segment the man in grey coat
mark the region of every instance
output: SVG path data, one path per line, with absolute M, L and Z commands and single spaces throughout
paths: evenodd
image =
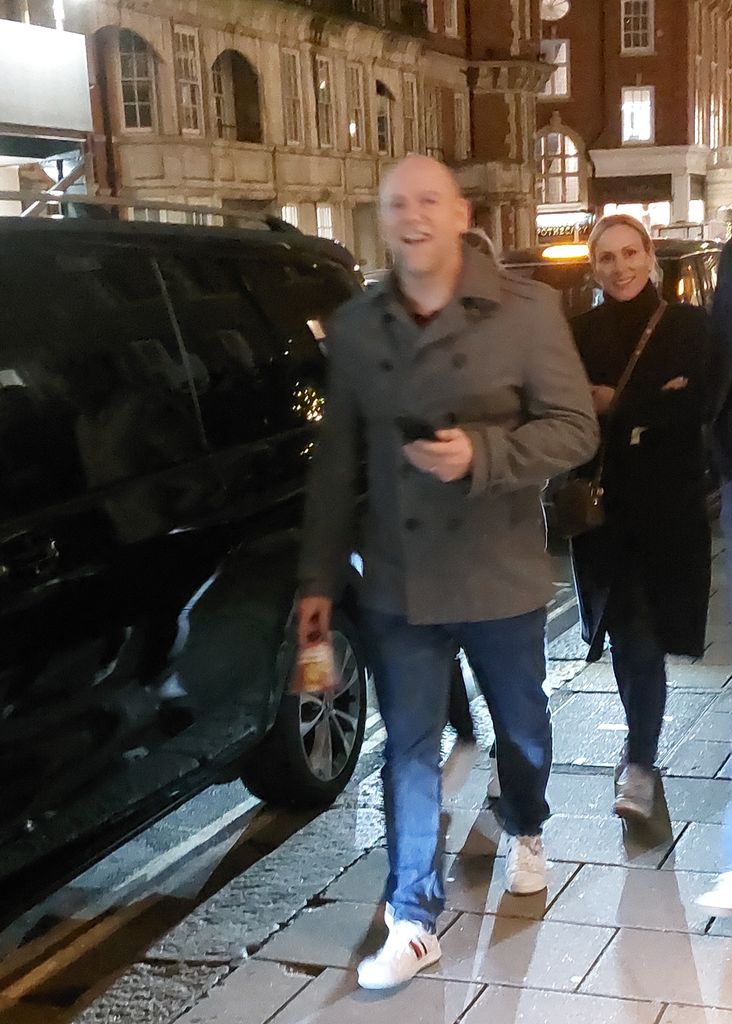
M 387 737 L 383 778 L 390 871 L 386 886 L 388 939 L 378 954 L 359 965 L 359 982 L 365 988 L 388 988 L 406 981 L 441 956 L 434 928 L 445 899 L 439 861 L 440 737 L 446 718 L 450 669 L 456 647 L 463 647 L 490 708 L 496 733 L 502 794 L 497 810 L 508 836 L 506 890 L 519 893 L 539 892 L 546 884 L 541 828 L 549 812 L 545 794 L 551 761 L 551 726 L 545 692 L 545 604 L 553 592 L 539 492 L 547 479 L 590 460 L 598 445 L 598 430 L 588 385 L 556 295 L 546 286 L 501 273 L 492 260 L 462 242 L 470 212 L 449 169 L 429 157 L 411 156 L 399 163 L 384 180 L 379 201 L 382 229 L 396 268 L 381 287 L 348 302 L 333 319 L 328 334 L 330 377 L 325 416 L 310 482 L 300 574 L 299 631 L 303 646 L 329 631 L 332 604 L 351 546 L 361 447 L 366 442 L 368 500 L 362 549 L 364 565 L 361 620 Z

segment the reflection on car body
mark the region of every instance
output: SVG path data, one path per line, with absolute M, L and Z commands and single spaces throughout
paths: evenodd
M 0 817 L 0 887 L 17 889 L 18 873 L 70 846 L 87 849 L 103 824 L 130 827 L 233 768 L 259 796 L 295 803 L 328 802 L 344 787 L 358 756 L 365 719 L 365 668 L 350 619 L 358 577 L 344 565 L 343 601 L 334 620 L 336 646 L 345 669 L 342 690 L 333 704 L 303 703 L 285 693 L 294 654 L 292 620 L 298 535 L 305 479 L 322 409 L 325 359 L 319 345 L 330 313 L 361 286 L 348 255 L 340 246 L 298 234 L 80 221 L 30 221 L 7 218 L 0 223 L 0 765 L 5 782 Z M 34 837 L 31 849 L 21 837 L 29 827 Z

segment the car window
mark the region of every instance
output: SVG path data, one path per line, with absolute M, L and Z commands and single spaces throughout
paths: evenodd
M 240 264 L 242 279 L 262 315 L 271 325 L 275 346 L 272 370 L 281 399 L 279 406 L 283 426 L 317 422 L 321 417 L 324 403 L 325 343 L 329 320 L 337 308 L 360 290 L 354 277 L 343 267 L 326 259 L 318 260 L 292 259 L 285 261 L 272 258 L 268 260 L 242 260 Z
M 697 306 L 704 306 L 704 298 L 694 264 L 689 258 L 678 261 L 675 281 L 669 274 L 669 282 L 664 276 L 664 293 L 666 297 L 677 302 Z M 669 289 L 673 289 L 674 295 L 669 295 Z M 665 266 L 668 261 L 664 261 Z
M 718 271 L 719 256 L 718 252 L 711 251 L 700 255 L 697 259 L 697 269 L 702 281 L 702 285 L 704 294 L 704 304 L 710 310 L 716 286 Z
M 586 263 L 547 263 L 518 266 L 507 264 L 506 269 L 549 285 L 560 292 L 565 315 L 570 318 L 586 311 L 602 300 L 602 292 L 595 281 L 590 265 Z
M 111 248 L 85 239 L 46 247 L 20 242 L 11 253 L 0 254 L 0 515 L 14 516 L 66 499 L 85 490 L 99 488 L 185 461 L 203 449 L 188 380 L 153 266 L 137 251 Z M 138 500 L 138 517 L 145 512 Z

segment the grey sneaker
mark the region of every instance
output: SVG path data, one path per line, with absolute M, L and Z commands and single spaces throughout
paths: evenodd
M 614 813 L 619 817 L 626 819 L 638 819 L 646 821 L 652 817 L 654 808 L 656 779 L 654 770 L 635 764 L 631 763 L 624 766 L 617 780 L 616 789 L 616 796 L 613 807 Z

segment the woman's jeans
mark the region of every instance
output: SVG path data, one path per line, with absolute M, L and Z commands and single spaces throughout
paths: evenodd
M 499 769 L 502 794 L 496 811 L 510 834 L 537 835 L 549 813 L 545 792 L 551 764 L 551 727 L 548 701 L 542 686 L 545 676 L 545 609 L 512 618 L 485 622 L 442 625 L 412 625 L 403 617 L 362 609 L 362 622 L 382 717 L 387 733 L 383 779 L 388 853 L 390 870 L 384 895 L 394 908 L 396 919 L 416 920 L 432 931 L 445 902 L 440 859 L 440 817 L 441 797 L 440 742 L 448 708 L 450 674 L 457 646 L 463 648 L 490 709 L 497 740 Z
M 628 731 L 625 758 L 627 762 L 650 768 L 655 764 L 666 701 L 666 686 L 665 653 L 658 641 L 648 601 L 640 581 L 631 577 L 618 580 L 613 584 L 606 613 L 606 626 L 610 640 L 613 669 L 626 716 Z

